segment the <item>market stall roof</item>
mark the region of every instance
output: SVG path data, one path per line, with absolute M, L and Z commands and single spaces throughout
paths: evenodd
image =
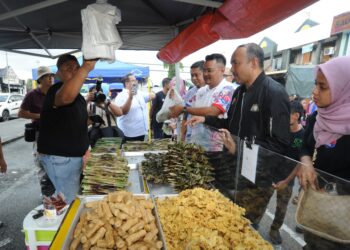
M 214 12 L 203 15 L 190 25 L 175 38 L 162 48 L 158 54 L 158 58 L 167 63 L 174 63 L 179 61 L 186 56 L 220 39 L 233 39 L 246 38 L 279 22 L 291 15 L 311 4 L 318 0 L 295 0 L 291 1 L 279 0 L 228 0 Z
M 111 64 L 105 61 L 98 61 L 95 66 L 94 70 L 89 73 L 88 78 L 92 79 L 94 78 L 103 77 L 103 81 L 108 83 L 115 82 L 119 80 L 130 72 L 139 78 L 145 78 L 149 77 L 149 67 L 144 67 L 140 66 L 117 61 Z M 32 70 L 33 79 L 37 79 L 37 70 L 36 68 Z M 58 68 L 54 65 L 50 66 L 51 72 L 56 72 Z M 82 57 L 78 58 L 79 64 L 82 64 Z
M 121 10 L 122 20 L 117 26 L 123 41 L 122 49 L 149 50 L 158 50 L 163 47 L 180 32 L 176 39 L 172 41 L 161 51 L 160 58 L 165 61 L 172 62 L 178 61 L 185 56 L 219 39 L 230 39 L 246 37 L 270 26 L 318 0 L 296 0 L 292 1 L 278 0 L 227 0 L 222 4 L 225 0 L 109 0 L 110 4 L 115 5 Z M 66 49 L 81 50 L 81 21 L 80 10 L 96 1 L 90 0 L 0 0 L 0 50 L 16 52 L 20 49 L 44 49 L 47 53 L 40 56 L 54 58 L 58 56 L 51 53 L 49 49 Z M 20 53 L 31 54 L 28 52 L 20 51 Z
M 80 10 L 84 8 L 88 5 L 97 2 L 92 0 L 0 0 L 0 50 L 11 51 L 21 49 L 43 49 L 47 50 L 44 56 L 53 58 L 58 57 L 51 54 L 49 49 L 73 49 L 80 50 L 82 42 L 81 35 L 82 26 Z M 175 36 L 176 30 L 180 31 L 204 13 L 222 5 L 223 0 L 109 0 L 108 3 L 116 6 L 121 10 L 122 20 L 117 26 L 123 41 L 122 49 L 147 50 L 158 50 L 162 47 Z

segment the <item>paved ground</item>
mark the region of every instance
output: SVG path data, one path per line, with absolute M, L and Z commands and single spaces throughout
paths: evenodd
M 24 124 L 31 122 L 27 119 L 24 119 L 20 118 L 18 119 L 13 119 L 8 121 L 2 122 L 0 122 L 0 136 L 3 143 L 8 143 L 15 139 L 22 137 L 24 134 Z
M 35 174 L 32 152 L 32 144 L 26 142 L 22 139 L 20 139 L 3 146 L 4 153 L 8 166 L 8 172 L 5 176 L 0 174 L 0 220 L 3 221 L 4 225 L 0 230 L 0 250 L 14 250 L 25 249 L 24 238 L 22 231 L 22 226 L 23 220 L 27 213 L 40 204 L 41 201 L 38 180 Z
M 284 223 L 280 231 L 283 241 L 282 245 L 274 246 L 275 249 L 292 250 L 301 250 L 305 243 L 303 239 L 303 235 L 294 231 L 296 226 L 294 217 L 296 209 L 296 205 L 292 204 L 290 200 L 287 213 Z M 259 232 L 266 240 L 269 240 L 269 232 L 271 224 L 273 220 L 275 211 L 276 203 L 276 194 L 271 198 L 270 203 L 266 212 L 260 223 Z M 292 199 L 298 193 L 298 188 L 296 184 L 293 191 Z

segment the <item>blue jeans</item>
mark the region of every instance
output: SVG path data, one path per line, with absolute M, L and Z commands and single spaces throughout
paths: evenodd
M 66 157 L 51 155 L 40 154 L 39 159 L 50 179 L 55 187 L 57 193 L 62 193 L 65 197 L 67 203 L 70 203 L 74 200 L 80 189 L 80 180 L 82 169 L 83 157 Z

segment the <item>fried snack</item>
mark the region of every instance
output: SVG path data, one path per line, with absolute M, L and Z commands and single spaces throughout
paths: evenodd
M 127 231 L 130 233 L 134 233 L 144 228 L 145 226 L 145 225 L 144 221 L 141 221 L 139 222 L 133 226 Z
M 119 249 L 120 249 L 124 247 L 125 245 L 126 247 L 126 244 L 124 240 L 119 237 L 118 238 L 116 241 L 116 244 L 115 244 L 118 250 Z
M 139 232 L 132 234 L 126 238 L 127 245 L 130 247 L 131 245 L 139 240 L 145 236 L 147 232 L 144 230 L 140 230 Z
M 144 244 L 146 243 L 140 242 L 138 243 L 136 243 L 131 246 L 128 247 L 128 250 L 148 250 L 148 246 L 146 245 Z
M 85 203 L 85 207 L 88 208 L 95 208 L 98 204 L 99 206 L 100 201 L 93 201 Z
M 109 219 L 113 217 L 113 216 L 109 206 L 108 205 L 106 201 L 104 201 L 100 204 L 102 204 L 102 207 L 104 214 L 108 220 Z
M 116 208 L 128 215 L 131 216 L 133 216 L 133 213 L 135 212 L 135 208 L 134 210 L 131 206 L 128 206 L 124 204 L 121 203 L 117 203 L 113 206 Z
M 95 245 L 99 239 L 102 239 L 106 232 L 106 229 L 103 227 L 101 227 L 93 237 L 91 237 L 90 241 L 91 245 Z
M 127 231 L 133 226 L 138 223 L 139 219 L 137 218 L 133 218 L 135 219 L 131 219 L 127 220 L 127 222 L 123 224 L 123 225 L 119 228 L 125 232 Z
M 74 238 L 71 244 L 69 249 L 72 250 L 76 250 L 79 244 L 80 244 L 81 234 L 79 236 Z
M 152 242 L 155 235 L 156 236 L 158 233 L 158 229 L 153 229 L 152 231 L 148 232 L 144 238 L 144 241 L 147 242 Z
M 259 234 L 251 228 L 249 220 L 243 217 L 245 210 L 233 203 L 216 190 L 216 191 L 205 190 L 200 188 L 182 191 L 177 197 L 157 201 L 157 207 L 167 242 L 167 249 L 171 250 L 184 249 L 220 249 L 273 250 L 272 246 L 267 242 L 263 240 Z
M 101 220 L 96 220 L 93 222 L 95 222 L 91 228 L 89 228 L 86 234 L 86 235 L 89 239 L 95 232 L 101 228 L 104 224 Z
M 132 194 L 125 191 L 121 191 L 109 194 L 101 200 L 90 202 L 84 205 L 87 211 L 82 212 L 81 216 L 73 233 L 73 239 L 70 246 L 70 250 L 83 249 L 96 249 L 100 250 L 105 249 L 142 249 L 147 250 L 153 248 L 159 250 L 162 246 L 162 242 L 158 241 L 157 235 L 158 230 L 155 224 L 155 218 L 152 213 L 152 208 L 154 208 L 153 202 L 144 198 L 146 197 L 134 197 Z M 146 240 L 143 239 L 147 236 Z

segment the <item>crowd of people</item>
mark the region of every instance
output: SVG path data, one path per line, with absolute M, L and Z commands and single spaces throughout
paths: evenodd
M 311 101 L 300 100 L 297 96 L 288 96 L 283 86 L 264 73 L 264 52 L 257 44 L 249 43 L 237 47 L 230 60 L 231 68 L 227 67 L 226 58 L 221 54 L 211 54 L 191 66 L 191 80 L 194 85 L 184 96 L 183 104 L 170 107 L 168 111 L 168 119 L 175 119 L 174 134 L 177 129 L 178 140 L 202 145 L 215 170 L 215 186 L 227 196 L 246 209 L 246 216 L 257 230 L 272 195 L 277 191 L 277 205 L 274 219 L 270 229 L 270 240 L 277 245 L 282 243 L 280 232 L 291 196 L 295 177 L 298 177 L 300 184 L 303 188 L 321 188 L 318 181 L 317 170 L 321 170 L 343 179 L 350 181 L 350 155 L 346 152 L 350 145 L 350 72 L 348 68 L 350 64 L 350 57 L 338 57 L 318 66 L 316 70 L 316 79 Z M 94 69 L 97 60 L 84 60 L 81 66 L 73 55 L 61 55 L 57 62 L 59 82 L 54 84 L 53 74 L 48 67 L 38 67 L 38 88 L 27 93 L 19 112 L 20 117 L 31 119 L 38 129 L 34 146 L 34 158 L 38 169 L 42 195 L 49 196 L 55 193 L 62 193 L 69 204 L 79 192 L 84 156 L 98 138 L 118 136 L 124 141 L 144 141 L 150 128 L 154 139 L 165 138 L 164 123 L 157 121 L 157 114 L 161 109 L 167 96 L 171 97 L 176 89 L 171 83 L 171 78 L 163 78 L 162 89 L 159 93 L 144 93 L 138 90 L 138 81 L 133 74 L 127 74 L 122 80 L 124 88 L 113 101 L 99 96 L 99 90 L 93 87 L 85 100 L 79 92 L 89 72 Z M 266 156 L 258 160 L 256 183 L 251 183 L 243 178 L 236 187 L 231 179 L 227 179 L 227 173 L 233 176 L 236 171 L 238 144 L 235 138 L 259 145 L 263 149 L 282 155 L 301 162 L 288 167 Z M 306 249 L 348 249 L 349 245 L 333 242 L 305 231 Z M 0 146 L 0 162 L 1 172 L 6 172 L 7 166 Z M 349 186 L 337 185 L 339 194 L 350 194 Z M 147 102 L 152 102 L 150 113 L 148 115 Z

